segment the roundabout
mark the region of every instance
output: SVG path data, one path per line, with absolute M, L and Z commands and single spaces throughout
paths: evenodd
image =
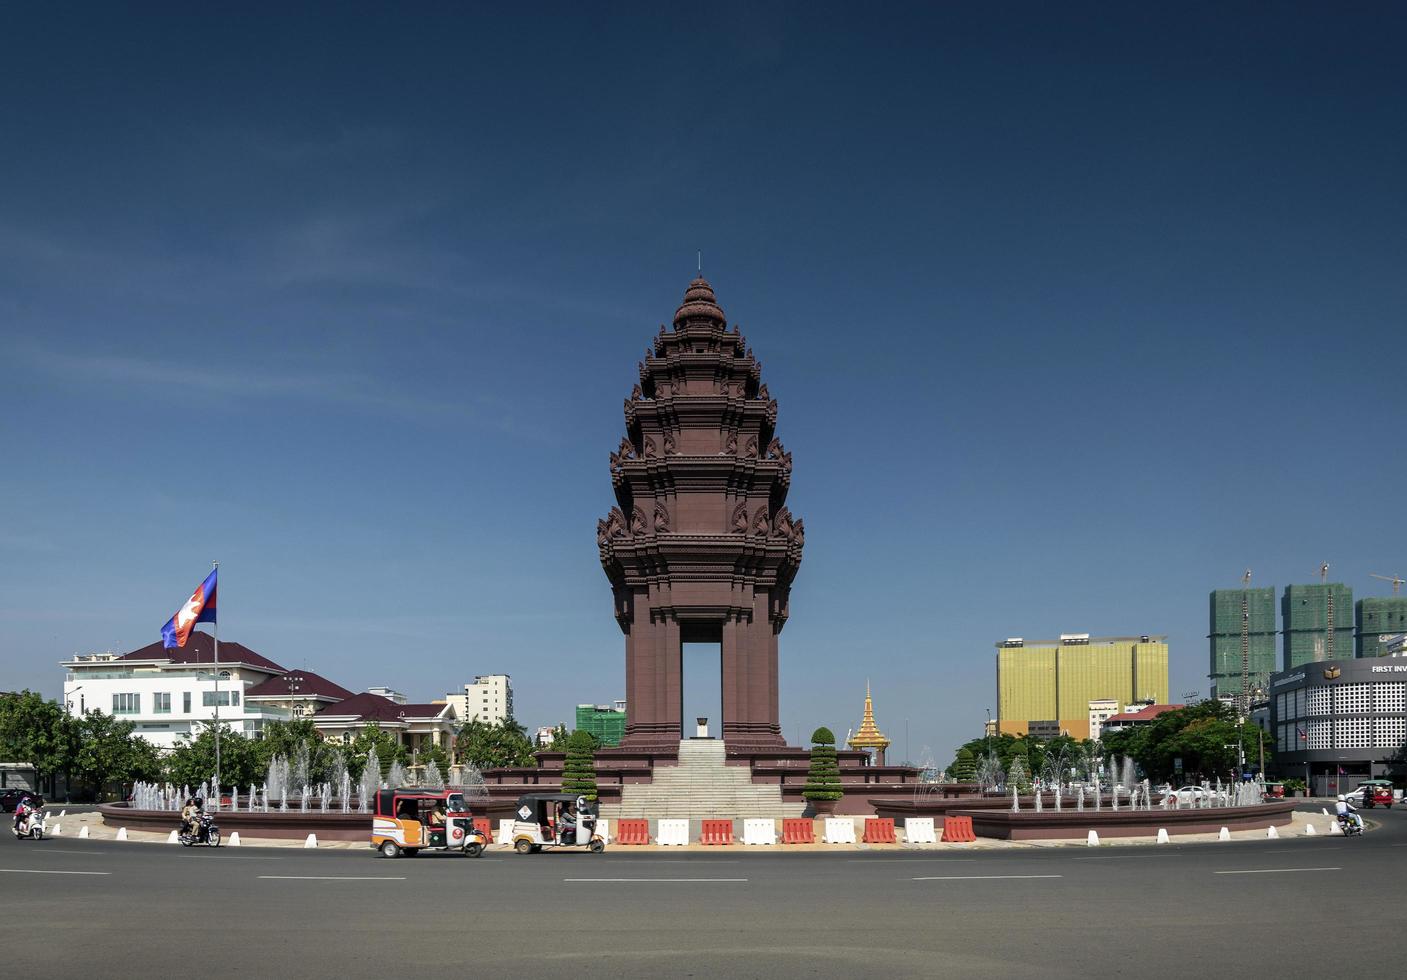
M 145 976 L 185 971 L 197 949 L 205 975 L 248 977 L 253 963 L 273 958 L 312 978 L 371 975 L 410 968 L 490 975 L 540 975 L 563 970 L 581 977 L 654 977 L 685 974 L 736 977 L 999 975 L 1004 976 L 1087 976 L 1091 943 L 1116 973 L 1144 968 L 1150 956 L 1196 956 L 1212 963 L 1253 956 L 1295 976 L 1331 971 L 1341 957 L 1345 937 L 1324 909 L 1372 880 L 1372 900 L 1354 903 L 1355 933 L 1393 936 L 1407 889 L 1395 872 L 1407 847 L 1407 817 L 1395 810 L 1370 815 L 1376 826 L 1360 839 L 1324 836 L 1155 846 L 1069 847 L 1020 843 L 984 849 L 797 851 L 736 847 L 706 851 L 609 848 L 605 853 L 547 852 L 529 861 L 498 847 L 476 860 L 427 854 L 414 861 L 380 861 L 368 847 L 312 850 L 255 847 L 199 849 L 66 837 L 40 842 L 0 841 L 0 881 L 23 899 L 28 915 L 0 926 L 10 967 L 60 975 Z M 135 959 L 113 953 L 159 921 L 165 936 Z M 1107 939 L 1137 934 L 1138 954 L 1109 947 Z M 1319 802 L 1303 807 L 1323 824 Z M 1246 934 L 1258 936 L 1254 953 L 1246 949 Z

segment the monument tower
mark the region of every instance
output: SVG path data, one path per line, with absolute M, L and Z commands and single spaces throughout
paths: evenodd
M 624 403 L 625 435 L 609 460 L 616 505 L 597 526 L 600 560 L 612 586 L 616 617 L 626 641 L 627 722 L 622 747 L 676 750 L 683 730 L 682 643 L 717 643 L 721 652 L 722 736 L 731 747 L 782 746 L 778 699 L 778 635 L 787 621 L 789 592 L 801 559 L 805 527 L 785 506 L 793 462 L 776 436 L 777 404 L 761 379 L 761 367 L 736 327 L 730 330 L 709 283 L 701 277 L 690 283 L 669 330 L 662 325 L 639 366 L 639 382 Z

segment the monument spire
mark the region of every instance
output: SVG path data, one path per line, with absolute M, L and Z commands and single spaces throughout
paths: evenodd
M 849 740 L 849 747 L 853 749 L 875 749 L 878 764 L 883 765 L 885 753 L 891 742 L 877 727 L 874 717 L 873 705 L 869 680 L 867 679 L 863 717 L 861 727 Z

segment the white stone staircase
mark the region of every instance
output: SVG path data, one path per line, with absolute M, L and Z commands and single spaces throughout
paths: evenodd
M 652 783 L 646 784 L 625 784 L 619 805 L 602 805 L 602 816 L 610 818 L 774 818 L 801 817 L 805 804 L 783 802 L 780 786 L 773 784 L 753 784 L 749 766 L 727 766 L 723 740 L 688 739 L 680 741 L 678 766 L 654 766 Z

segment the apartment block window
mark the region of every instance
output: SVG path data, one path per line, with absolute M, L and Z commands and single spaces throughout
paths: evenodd
M 158 692 L 153 695 L 153 713 L 171 713 L 171 693 Z
M 183 708 L 183 713 L 188 714 L 191 712 L 192 704 L 192 699 L 191 692 L 183 692 L 182 698 Z
M 226 707 L 239 704 L 239 696 L 237 692 L 222 691 L 218 693 L 218 706 Z M 204 707 L 215 707 L 217 702 L 216 692 L 206 690 L 202 695 L 202 702 Z
M 113 705 L 112 711 L 113 715 L 140 713 L 140 693 L 114 693 L 112 697 Z

